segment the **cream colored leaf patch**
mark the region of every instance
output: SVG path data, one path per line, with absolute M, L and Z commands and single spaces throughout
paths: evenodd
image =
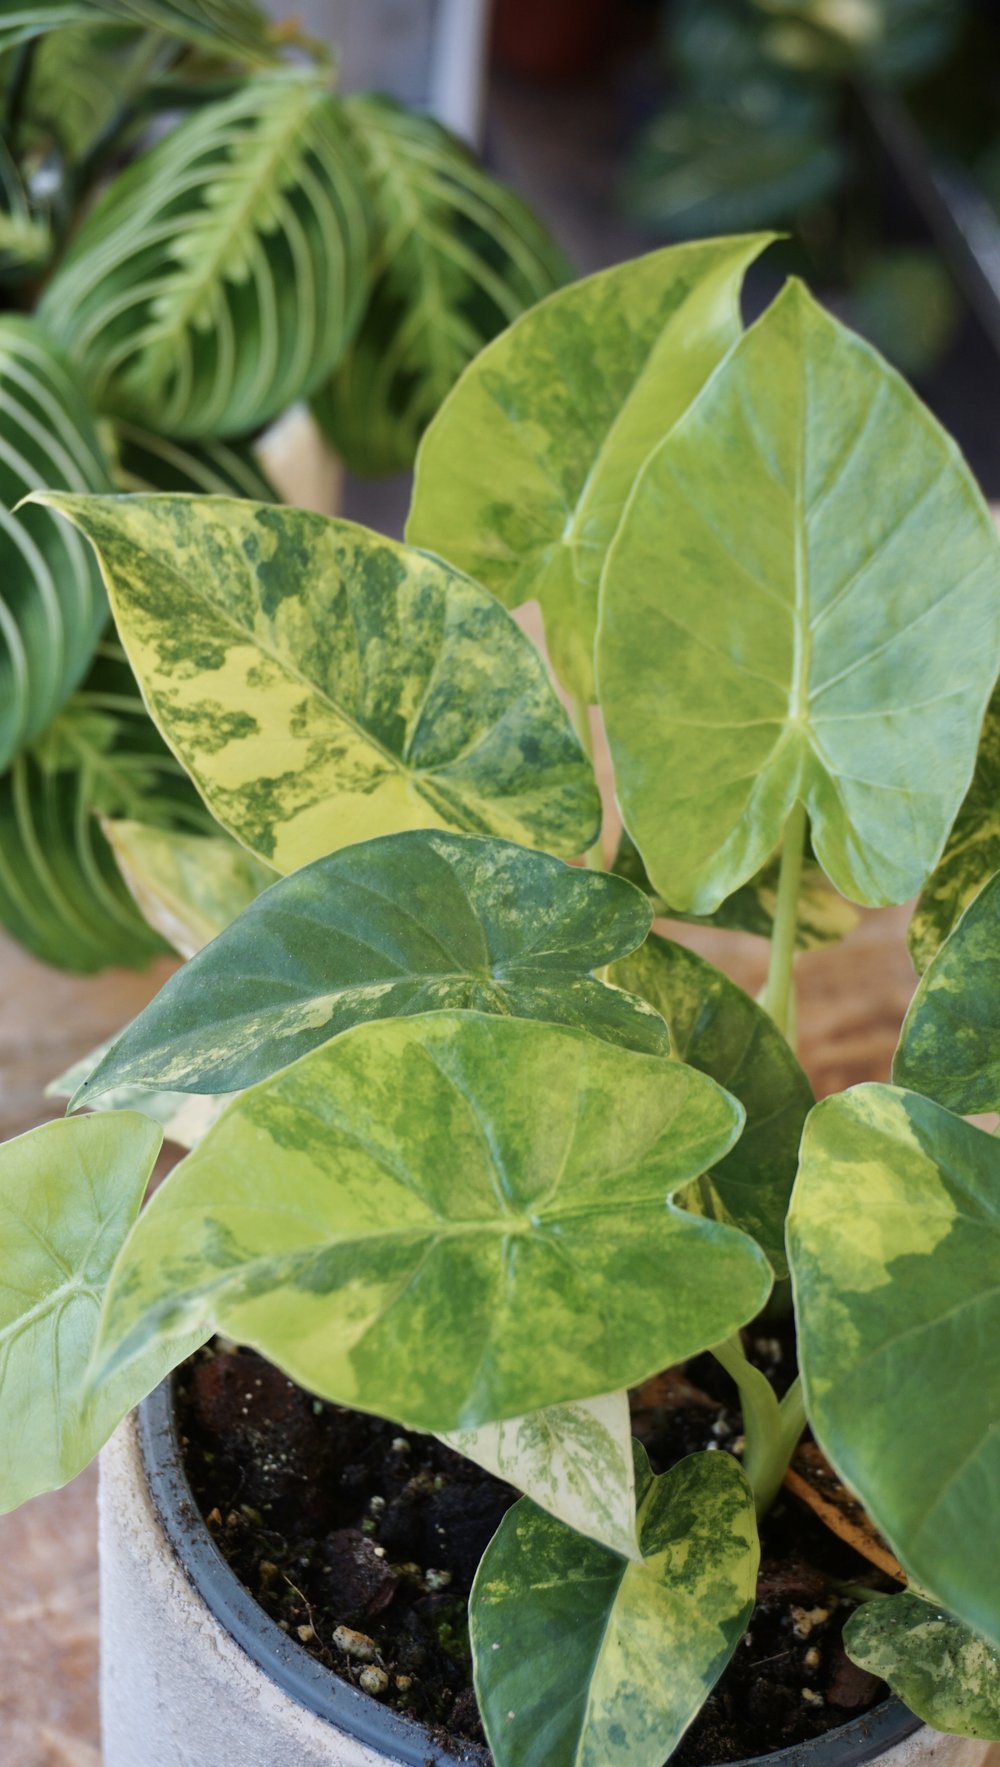
M 866 1602 L 852 1615 L 845 1628 L 844 1641 L 850 1657 L 863 1668 L 887 1681 L 913 1712 L 940 1732 L 981 1739 L 1000 1740 L 1000 1652 L 945 1611 L 909 1592 L 886 1599 Z
M 622 1556 L 634 1559 L 640 1557 L 636 1534 L 635 1485 L 628 1399 L 624 1392 L 549 1408 L 475 1430 L 442 1435 L 442 1441 L 531 1498 L 537 1505 L 563 1523 Z
M 163 496 L 110 499 L 45 498 L 86 532 L 99 554 L 121 636 L 155 720 L 221 824 L 275 870 L 286 872 L 335 849 L 384 833 L 431 826 L 494 834 L 571 856 L 587 848 L 600 822 L 600 806 L 593 775 L 535 649 L 490 594 L 435 559 L 341 520 L 239 500 Z
M 226 1093 L 203 1095 L 177 1091 L 173 1092 L 129 1084 L 112 1087 L 95 1098 L 87 1100 L 88 1108 L 103 1112 L 132 1111 L 138 1112 L 160 1125 L 164 1138 L 187 1149 L 196 1146 L 232 1100 L 234 1094 Z M 72 1099 L 87 1082 L 115 1042 L 113 1038 L 98 1046 L 47 1085 L 44 1096 L 55 1099 Z
M 277 875 L 227 836 L 190 835 L 129 820 L 106 819 L 103 828 L 127 885 L 148 923 L 184 957 L 189 958 L 222 932 Z

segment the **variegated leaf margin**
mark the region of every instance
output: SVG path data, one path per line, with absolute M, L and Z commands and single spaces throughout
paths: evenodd
M 626 1558 L 640 1559 L 636 1528 L 635 1482 L 628 1396 L 623 1392 L 550 1408 L 471 1431 L 442 1435 L 445 1443 L 531 1498 L 538 1506 L 570 1528 Z
M 722 1453 L 696 1453 L 655 1479 L 642 1448 L 635 1444 L 640 1563 L 627 1562 L 563 1526 L 526 1499 L 507 1512 L 479 1567 L 469 1604 L 476 1689 L 483 1721 L 497 1767 L 659 1767 L 672 1752 L 731 1658 L 753 1609 L 759 1556 L 753 1500 L 746 1477 L 735 1459 Z
M 151 712 L 220 823 L 268 864 L 285 873 L 337 848 L 381 834 L 431 826 L 497 835 L 571 856 L 591 845 L 601 809 L 593 774 L 532 644 L 488 592 L 439 561 L 347 522 L 238 500 L 164 497 L 45 499 L 84 530 L 98 551 L 119 629 Z
M 913 1712 L 938 1731 L 981 1739 L 1000 1740 L 1000 1652 L 944 1611 L 909 1593 L 863 1603 L 848 1620 L 843 1639 L 849 1656 L 864 1669 L 886 1681 Z
M 542 606 L 548 650 L 561 681 L 579 700 L 595 699 L 593 663 L 598 587 L 603 560 L 636 475 L 651 448 L 671 429 L 740 332 L 739 293 L 744 271 L 774 236 L 757 234 L 667 248 L 574 283 L 533 308 L 478 356 L 435 419 L 420 449 L 407 538 L 438 552 L 481 581 L 512 608 L 536 597 Z
M 687 1215 L 665 1199 L 731 1147 L 742 1123 L 742 1109 L 708 1078 L 679 1064 L 626 1051 L 566 1027 L 472 1013 L 433 1013 L 358 1026 L 241 1096 L 155 1194 L 119 1259 L 106 1308 L 102 1365 L 111 1371 L 158 1339 L 207 1325 L 253 1347 L 315 1393 L 435 1433 L 471 1428 L 628 1385 L 725 1337 L 760 1310 L 772 1282 L 759 1248 L 732 1228 Z

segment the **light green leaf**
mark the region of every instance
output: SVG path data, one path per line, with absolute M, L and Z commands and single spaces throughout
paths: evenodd
M 601 813 L 593 774 L 529 639 L 486 591 L 440 562 L 346 522 L 298 511 L 218 498 L 58 499 L 58 507 L 90 537 L 100 556 L 118 626 L 152 715 L 221 823 L 276 870 L 287 872 L 325 853 L 379 834 L 429 826 L 493 833 L 572 856 L 590 845 Z
M 477 1697 L 497 1767 L 658 1767 L 672 1752 L 731 1658 L 753 1609 L 759 1554 L 753 1500 L 746 1477 L 735 1459 L 722 1453 L 693 1454 L 656 1479 L 641 1448 L 636 1444 L 636 1482 L 642 1563 L 630 1563 L 573 1532 L 524 1499 L 507 1512 L 479 1567 L 469 1607 Z
M 83 686 L 32 749 L 20 754 L 0 781 L 0 923 L 38 959 L 86 974 L 113 965 L 141 967 L 166 947 L 138 911 L 122 878 L 101 826 L 108 816 L 125 815 L 167 827 L 205 828 L 209 820 L 194 791 L 147 716 L 128 667 L 117 645 L 103 643 Z
M 893 1077 L 896 1083 L 933 1098 L 960 1115 L 1000 1110 L 1000 873 L 987 884 L 967 908 L 926 971 L 907 1011 L 893 1063 Z
M 841 894 L 868 905 L 903 901 L 920 886 L 935 863 L 971 776 L 981 717 L 1000 664 L 1000 538 L 955 445 L 893 371 L 792 282 L 726 360 L 641 474 L 606 563 L 597 653 L 601 698 L 623 816 L 657 890 L 681 911 L 709 914 L 768 860 L 797 799 L 808 809 L 814 854 Z
M 407 538 L 438 552 L 485 584 L 510 608 L 537 597 L 542 607 L 549 653 L 564 685 L 580 699 L 594 700 L 593 662 L 598 586 L 604 558 L 640 464 L 683 413 L 740 332 L 739 291 L 745 269 L 770 241 L 766 234 L 671 248 L 601 272 L 560 291 L 529 312 L 479 355 L 439 413 L 420 450 Z
M 126 819 L 105 821 L 104 831 L 129 889 L 148 924 L 184 957 L 192 957 L 234 921 L 276 875 L 229 837 L 183 833 Z
M 733 1229 L 686 1214 L 665 1199 L 732 1146 L 742 1121 L 742 1109 L 702 1074 L 662 1058 L 630 1053 L 574 1029 L 479 1014 L 435 1013 L 359 1026 L 243 1095 L 157 1192 L 123 1252 L 109 1298 L 103 1359 L 112 1368 L 158 1337 L 209 1324 L 258 1349 L 313 1392 L 432 1432 L 464 1429 L 626 1386 L 721 1339 L 758 1312 L 770 1290 L 770 1271 L 756 1245 Z
M 138 1211 L 160 1144 L 160 1129 L 140 1115 L 125 1113 L 51 1122 L 0 1147 L 0 1238 L 4 1247 L 0 1281 L 0 1514 L 33 1496 L 66 1483 L 93 1458 L 126 1411 L 158 1383 L 173 1363 L 157 1344 L 95 1392 L 85 1392 L 85 1377 L 98 1327 L 102 1297 L 112 1263 Z M 189 1341 L 188 1351 L 203 1340 L 199 1334 Z
M 636 1527 L 635 1481 L 628 1396 L 623 1392 L 553 1407 L 475 1430 L 444 1434 L 442 1441 L 528 1496 L 552 1517 L 626 1558 L 640 1559 Z
M 77 374 L 34 320 L 6 314 L 0 317 L 0 773 L 8 766 L 14 755 L 41 734 L 85 673 L 108 614 L 96 564 L 71 526 L 38 507 L 10 513 L 26 494 L 45 487 L 74 491 L 109 490 L 111 483 L 94 422 Z
M 994 1645 L 1000 1645 L 1000 1590 L 992 1554 L 984 1550 L 983 1521 L 1000 1507 L 1000 1145 L 991 1137 L 916 1094 L 870 1084 L 818 1104 L 807 1123 L 789 1221 L 788 1249 L 794 1284 L 799 1354 L 810 1422 L 822 1446 L 847 1484 L 858 1494 L 912 1580 Z
M 336 102 L 315 73 L 285 69 L 259 75 L 225 99 L 201 106 L 115 180 L 80 228 L 41 302 L 42 316 L 76 360 L 101 409 L 170 435 L 193 438 L 241 436 L 266 422 L 325 380 L 351 338 L 364 296 L 369 224 L 364 187 Z
M 212 439 L 199 443 L 175 441 L 133 424 L 119 422 L 114 430 L 119 452 L 114 475 L 117 489 L 129 493 L 172 492 L 244 497 L 257 502 L 281 502 L 279 494 L 264 473 L 250 445 L 242 441 L 222 442 Z
M 123 1085 L 106 1091 L 93 1101 L 90 1108 L 101 1112 L 138 1111 L 160 1125 L 165 1139 L 188 1149 L 196 1147 L 235 1096 L 225 1093 L 208 1096 Z M 70 1100 L 79 1091 L 116 1040 L 107 1039 L 46 1086 L 45 1098 Z
M 907 1592 L 887 1599 L 864 1602 L 851 1617 L 843 1634 L 849 1656 L 863 1668 L 887 1681 L 915 1714 L 941 1732 L 1000 1741 L 1000 1653 L 946 1612 Z
M 677 1198 L 691 1210 L 738 1227 L 760 1243 L 778 1276 L 786 1274 L 784 1243 L 785 1217 L 797 1169 L 801 1132 L 814 1098 L 810 1085 L 788 1044 L 767 1013 L 721 972 L 689 950 L 653 934 L 642 947 L 612 965 L 608 980 L 647 1000 L 667 1021 L 673 1055 L 708 1075 L 739 1099 L 746 1111 L 746 1127 L 737 1145 L 721 1164 Z
M 42 34 L 82 24 L 96 26 L 118 23 L 164 33 L 201 47 L 255 61 L 270 59 L 274 52 L 267 41 L 265 17 L 252 0 L 15 0 L 6 6 L 0 25 L 0 53 Z
M 751 933 L 768 939 L 772 938 L 780 863 L 780 852 L 708 916 L 680 913 L 654 891 L 638 850 L 623 829 L 612 867 L 613 873 L 624 877 L 650 896 L 654 915 L 699 925 L 709 925 Z M 821 949 L 846 937 L 860 919 L 857 910 L 835 891 L 818 865 L 807 857 L 803 864 L 798 901 L 797 950 Z
M 994 692 L 985 714 L 973 780 L 949 835 L 944 852 L 921 895 L 909 926 L 908 940 L 915 967 L 922 973 L 985 882 L 1000 869 L 1000 686 Z
M 343 114 L 366 177 L 377 237 L 366 308 L 355 341 L 333 377 L 314 397 L 313 412 L 334 447 L 352 470 L 367 475 L 382 475 L 410 467 L 422 432 L 471 358 L 505 325 L 567 278 L 569 268 L 538 221 L 511 191 L 486 174 L 464 146 L 430 117 L 419 115 L 383 97 L 369 94 L 344 99 Z
M 346 848 L 303 869 L 261 895 L 209 948 L 176 974 L 122 1035 L 74 1102 L 89 1104 L 104 1088 L 131 1084 L 204 1092 L 243 1090 L 361 1021 L 441 1010 L 472 1010 L 574 1025 L 626 1047 L 667 1054 L 667 1033 L 661 1017 L 643 1001 L 593 979 L 592 971 L 641 943 L 651 921 L 649 905 L 631 885 L 504 842 L 416 830 Z

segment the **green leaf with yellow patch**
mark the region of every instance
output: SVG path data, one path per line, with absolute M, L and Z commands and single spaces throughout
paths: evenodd
M 203 1095 L 124 1084 L 104 1091 L 88 1107 L 101 1112 L 138 1111 L 160 1126 L 165 1139 L 187 1149 L 197 1145 L 231 1101 L 233 1095 L 226 1093 Z M 69 1101 L 79 1092 L 114 1043 L 113 1037 L 101 1043 L 46 1086 L 45 1097 Z
M 481 1563 L 470 1598 L 470 1625 L 477 1696 L 496 1767 L 660 1767 L 676 1746 L 729 1661 L 746 1627 L 754 1602 L 759 1555 L 753 1496 L 738 1461 L 722 1453 L 696 1453 L 654 1478 L 643 1450 L 636 1444 L 636 1496 L 641 1562 L 629 1562 L 567 1528 L 526 1499 L 507 1512 Z
M 796 1173 L 802 1128 L 814 1100 L 809 1083 L 786 1040 L 767 1013 L 721 972 L 686 948 L 653 934 L 640 948 L 612 965 L 608 980 L 648 1001 L 667 1022 L 673 1055 L 710 1076 L 742 1102 L 747 1124 L 738 1143 L 717 1168 L 705 1173 L 677 1199 L 697 1213 L 735 1225 L 759 1242 L 779 1277 L 786 1273 L 784 1242 L 785 1218 Z
M 1000 1508 L 1000 1143 L 926 1098 L 891 1087 L 867 1084 L 818 1104 L 807 1123 L 789 1221 L 788 1249 L 794 1287 L 799 1355 L 810 1422 L 821 1445 L 846 1483 L 856 1492 L 912 1580 L 995 1646 L 1000 1644 L 1000 1593 L 991 1554 L 984 1552 L 981 1520 Z
M 105 1319 L 103 1364 L 111 1370 L 158 1338 L 208 1325 L 260 1350 L 301 1384 L 323 1396 L 435 1433 L 467 1428 L 624 1387 L 725 1337 L 761 1309 L 772 1282 L 766 1260 L 753 1242 L 732 1228 L 684 1213 L 667 1199 L 729 1150 L 742 1125 L 742 1108 L 707 1077 L 661 1057 L 632 1053 L 573 1029 L 512 1018 L 444 1012 L 361 1025 L 244 1094 L 156 1193 L 119 1260 Z
M 939 1731 L 980 1739 L 1000 1740 L 1000 1652 L 944 1610 L 911 1593 L 864 1602 L 849 1619 L 843 1635 L 851 1660 L 889 1684 L 915 1714 Z
M 922 892 L 910 922 L 908 942 L 916 968 L 922 973 L 987 879 L 1000 869 L 1000 689 L 995 689 L 984 718 L 973 779 L 946 842 L 944 852 Z
M 594 979 L 592 972 L 640 944 L 650 927 L 650 908 L 640 893 L 622 880 L 574 867 L 509 843 L 427 830 L 385 837 L 331 854 L 274 885 L 173 978 L 121 1035 L 74 1101 L 88 1104 L 106 1088 L 130 1084 L 197 1092 L 242 1091 L 361 1021 L 443 1010 L 471 1010 L 575 1025 L 628 1048 L 667 1054 L 667 1031 L 659 1012 L 640 999 Z
M 46 1123 L 0 1147 L 0 1238 L 4 1247 L 0 1280 L 0 1514 L 36 1495 L 62 1485 L 83 1469 L 103 1445 L 123 1415 L 165 1376 L 175 1358 L 154 1342 L 141 1357 L 95 1391 L 87 1389 L 86 1375 L 98 1329 L 104 1291 L 112 1264 L 138 1212 L 160 1144 L 160 1129 L 141 1115 L 122 1113 Z M 178 1358 L 192 1351 L 203 1338 L 196 1332 L 178 1347 Z
M 548 1408 L 474 1430 L 444 1434 L 441 1440 L 532 1499 L 541 1509 L 584 1536 L 627 1558 L 640 1558 L 636 1527 L 635 1482 L 628 1397 L 625 1391 Z
M 755 234 L 671 247 L 583 279 L 541 301 L 480 353 L 444 404 L 421 445 L 407 534 L 411 542 L 434 549 L 486 585 L 510 608 L 537 597 L 542 607 L 549 652 L 563 685 L 581 700 L 595 699 L 593 664 L 598 588 L 603 560 L 639 468 L 651 449 L 677 421 L 740 332 L 739 295 L 744 272 L 774 236 Z
M 221 824 L 277 871 L 290 872 L 322 854 L 380 834 L 430 826 L 497 835 L 571 856 L 589 846 L 601 816 L 594 776 L 531 643 L 491 595 L 448 565 L 345 521 L 238 500 L 163 496 L 124 498 L 44 498 L 79 525 L 98 551 L 121 636 L 153 716 Z
M 1000 1111 L 1000 873 L 996 874 L 968 906 L 926 970 L 907 1011 L 893 1063 L 893 1078 L 897 1083 L 933 1098 L 959 1115 Z
M 792 282 L 728 356 L 643 469 L 606 559 L 596 660 L 600 694 L 623 818 L 659 894 L 681 911 L 709 915 L 770 859 L 796 802 L 806 805 L 814 855 L 842 896 L 867 905 L 903 901 L 922 885 L 937 860 L 971 777 L 982 716 L 1000 665 L 1000 536 L 954 444 L 897 374 L 867 345 L 822 311 L 799 283 Z

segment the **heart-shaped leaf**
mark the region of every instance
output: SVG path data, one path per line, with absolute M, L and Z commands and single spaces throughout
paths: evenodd
M 353 334 L 364 296 L 369 242 L 368 206 L 356 157 L 324 75 L 286 68 L 262 73 L 222 100 L 202 105 L 118 177 L 83 222 L 42 299 L 41 315 L 78 363 L 100 409 L 173 436 L 244 436 L 316 388 L 330 373 Z
M 924 971 L 969 904 L 990 877 L 1000 869 L 1000 688 L 993 694 L 984 719 L 973 780 L 948 837 L 944 852 L 921 895 L 909 925 L 908 942 L 917 971 Z
M 797 800 L 806 804 L 816 857 L 841 894 L 865 904 L 901 902 L 921 886 L 938 857 L 971 776 L 983 713 L 1000 665 L 1000 537 L 953 443 L 907 386 L 869 347 L 823 312 L 794 281 L 732 352 L 643 470 L 606 562 L 598 648 L 600 693 L 623 817 L 658 892 L 683 912 L 710 913 L 767 861 Z
M 637 848 L 623 829 L 611 870 L 624 877 L 650 896 L 654 915 L 693 924 L 712 925 L 772 938 L 780 867 L 780 852 L 708 916 L 680 913 L 654 891 Z M 799 950 L 822 948 L 845 938 L 859 920 L 858 911 L 835 891 L 820 868 L 807 857 L 803 864 L 798 900 L 796 945 Z
M 695 1453 L 655 1479 L 642 1449 L 636 1444 L 636 1486 L 641 1563 L 628 1562 L 567 1528 L 525 1499 L 507 1512 L 479 1567 L 470 1602 L 470 1625 L 479 1708 L 497 1767 L 658 1767 L 672 1752 L 731 1658 L 753 1609 L 759 1556 L 753 1497 L 738 1461 L 723 1453 Z
M 439 1010 L 468 1009 L 576 1025 L 613 1042 L 653 1053 L 667 1053 L 666 1029 L 659 1014 L 617 987 L 607 988 L 590 973 L 641 942 L 652 919 L 647 902 L 630 884 L 501 842 L 420 830 L 350 847 L 317 861 L 267 891 L 206 949 L 174 977 L 126 1030 L 85 1085 L 75 1103 L 88 1103 L 104 1089 L 127 1083 L 201 1092 L 242 1090 L 361 1021 Z
M 770 1269 L 758 1248 L 737 1230 L 678 1211 L 666 1198 L 729 1150 L 742 1122 L 742 1109 L 708 1078 L 674 1062 L 622 1050 L 579 1031 L 520 1019 L 432 1012 L 420 1017 L 361 1025 L 241 1096 L 160 1189 L 137 1225 L 118 1266 L 107 1313 L 104 1358 L 111 1368 L 158 1337 L 209 1323 L 265 1354 L 311 1391 L 430 1432 L 454 1431 L 621 1388 L 724 1338 L 759 1310 L 771 1287 Z
M 668 248 L 574 283 L 531 310 L 478 356 L 437 416 L 421 447 L 407 538 L 437 551 L 490 588 L 510 608 L 537 597 L 542 607 L 549 653 L 564 685 L 581 700 L 594 700 L 593 659 L 598 587 L 604 558 L 636 475 L 651 448 L 671 429 L 740 332 L 739 296 L 743 273 L 773 237 L 760 234 Z
M 843 1640 L 851 1658 L 863 1668 L 887 1681 L 915 1714 L 939 1731 L 982 1739 L 1000 1740 L 1000 1652 L 944 1611 L 910 1593 L 864 1602 L 848 1620 Z
M 810 1421 L 821 1445 L 847 1484 L 858 1494 L 910 1577 L 994 1645 L 1000 1645 L 1000 1602 L 994 1561 L 984 1549 L 982 1518 L 993 1513 L 1000 1484 L 1000 1146 L 995 1139 L 914 1093 L 868 1084 L 818 1104 L 807 1123 L 789 1221 L 788 1250 L 794 1285 L 799 1353 Z
M 802 1128 L 814 1100 L 811 1088 L 790 1047 L 767 1013 L 716 968 L 685 948 L 652 934 L 642 947 L 612 965 L 609 980 L 648 1001 L 666 1020 L 674 1056 L 707 1074 L 740 1100 L 746 1111 L 746 1127 L 737 1145 L 719 1166 L 702 1176 L 677 1199 L 695 1211 L 739 1227 L 761 1244 L 778 1276 L 786 1274 L 784 1244 L 785 1218 L 796 1174 Z
M 85 1377 L 97 1332 L 104 1289 L 115 1257 L 139 1209 L 161 1140 L 159 1128 L 141 1115 L 124 1113 L 51 1122 L 0 1147 L 0 1236 L 4 1254 L 0 1271 L 0 1514 L 36 1495 L 68 1482 L 93 1458 L 124 1414 L 165 1376 L 174 1359 L 158 1343 L 95 1392 L 85 1392 Z M 203 1338 L 196 1333 L 179 1355 L 189 1354 Z
M 0 319 L 0 773 L 17 753 L 40 735 L 84 675 L 107 619 L 107 603 L 95 562 L 70 525 L 38 507 L 10 513 L 25 495 L 44 486 L 84 492 L 110 490 L 111 483 L 93 419 L 78 376 L 34 320 L 4 314 Z
M 34 748 L 19 755 L 0 783 L 0 923 L 40 960 L 87 974 L 114 964 L 141 967 L 166 947 L 138 910 L 124 882 L 101 827 L 106 817 L 124 814 L 169 826 L 204 828 L 209 820 L 193 789 L 146 714 L 133 679 L 118 646 L 102 643 L 81 691 L 71 699 Z
M 288 872 L 332 850 L 383 833 L 428 826 L 492 833 L 573 855 L 589 846 L 601 813 L 593 775 L 530 641 L 488 593 L 446 565 L 352 524 L 300 511 L 225 499 L 58 499 L 58 507 L 84 530 L 100 554 L 118 626 L 152 714 L 220 822 L 276 870 Z
M 432 119 L 376 94 L 361 94 L 343 100 L 343 116 L 365 174 L 377 233 L 367 304 L 354 341 L 329 383 L 314 396 L 312 411 L 349 469 L 377 477 L 409 467 L 424 429 L 471 358 L 492 337 L 567 278 L 569 268 L 536 218 L 511 191 L 486 174 L 465 146 Z
M 893 1063 L 893 1079 L 899 1084 L 931 1097 L 960 1115 L 1000 1110 L 1000 873 L 974 898 L 928 967 L 909 1006 Z
M 639 1559 L 636 1525 L 635 1482 L 628 1397 L 622 1392 L 550 1408 L 473 1430 L 443 1435 L 445 1443 L 519 1490 L 562 1523 L 624 1557 Z
M 107 820 L 103 828 L 125 880 L 147 923 L 184 957 L 192 957 L 228 927 L 274 878 L 275 874 L 229 837 L 184 833 L 131 820 Z

